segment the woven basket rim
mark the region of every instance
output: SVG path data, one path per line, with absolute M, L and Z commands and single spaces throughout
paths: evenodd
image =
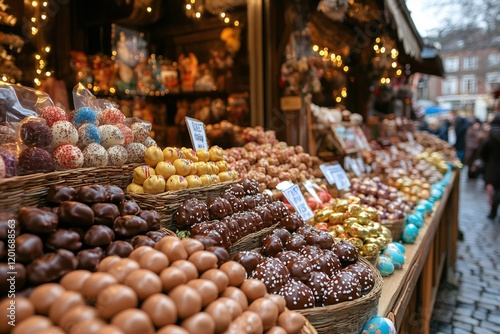
M 232 181 L 227 181 L 214 184 L 208 186 L 193 188 L 181 189 L 183 190 L 168 191 L 156 194 L 142 193 L 134 193 L 126 192 L 125 195 L 130 196 L 134 198 L 145 199 L 158 198 L 174 196 L 181 194 L 185 194 L 194 193 L 201 191 L 205 192 L 211 190 L 220 189 L 225 187 L 239 182 L 239 180 L 230 180 Z
M 380 297 L 382 289 L 383 283 L 383 279 L 379 271 L 366 259 L 360 256 L 357 261 L 361 261 L 371 269 L 374 276 L 375 283 L 371 291 L 367 294 L 355 300 L 327 306 L 309 308 L 307 309 L 299 309 L 294 311 L 299 312 L 304 315 L 310 315 L 319 316 L 323 318 L 330 318 L 329 313 L 334 311 L 338 311 L 338 312 L 346 310 L 348 311 L 355 310 L 361 305 L 372 300 L 376 300 Z

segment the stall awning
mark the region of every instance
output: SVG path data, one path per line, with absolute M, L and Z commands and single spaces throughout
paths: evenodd
M 396 32 L 399 44 L 403 46 L 405 56 L 399 58 L 411 65 L 411 71 L 440 76 L 444 76 L 444 68 L 441 59 L 436 50 L 433 46 L 425 45 L 415 26 L 404 0 L 385 0 L 385 6 L 387 11 L 387 15 L 390 15 L 389 20 L 392 24 L 392 26 Z

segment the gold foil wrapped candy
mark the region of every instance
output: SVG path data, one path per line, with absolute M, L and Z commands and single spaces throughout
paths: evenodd
M 349 209 L 348 208 L 349 203 L 347 199 L 338 199 L 335 205 L 335 211 L 340 212 L 345 212 Z
M 373 256 L 378 256 L 380 252 L 378 245 L 373 243 L 366 243 L 368 244 L 364 244 L 360 252 L 362 256 L 372 257 Z
M 360 204 L 361 202 L 360 198 L 355 196 L 350 196 L 347 198 L 348 202 L 348 203 L 353 204 Z
M 329 217 L 333 212 L 335 212 L 330 209 L 326 209 L 318 211 L 315 214 L 315 220 L 319 222 L 325 222 L 329 220 Z
M 365 212 L 370 216 L 371 220 L 376 222 L 380 221 L 379 211 L 376 209 L 372 207 L 369 207 L 365 209 Z
M 381 226 L 381 230 L 380 232 L 381 236 L 382 236 L 388 239 L 391 239 L 392 242 L 392 233 L 390 229 L 384 226 Z
M 352 223 L 347 230 L 348 234 L 354 237 L 360 238 L 363 239 L 370 237 L 370 232 L 363 226 L 357 223 Z
M 358 222 L 362 225 L 368 225 L 369 222 L 372 221 L 372 220 L 369 214 L 365 211 L 361 212 L 360 212 L 357 217 Z
M 343 234 L 347 233 L 346 232 L 343 226 L 341 225 L 334 225 L 330 227 L 330 231 L 334 231 L 335 232 L 337 236 Z
M 392 243 L 392 236 L 390 239 L 383 236 L 378 236 L 377 239 L 379 243 L 382 247 L 381 246 L 381 250 L 384 250 L 391 241 Z
M 363 240 L 360 239 L 355 237 L 351 237 L 347 240 L 350 242 L 360 251 L 363 246 Z
M 355 217 L 360 213 L 362 209 L 360 205 L 355 203 L 351 204 L 349 204 L 347 211 L 351 217 Z
M 330 223 L 335 225 L 342 224 L 345 218 L 343 213 L 335 212 L 329 215 L 328 219 Z

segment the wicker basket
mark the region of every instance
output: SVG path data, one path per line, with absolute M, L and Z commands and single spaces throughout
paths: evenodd
M 400 241 L 402 237 L 403 232 L 405 225 L 405 219 L 400 219 L 398 220 L 389 220 L 381 222 L 382 226 L 384 226 L 390 229 L 391 231 L 393 241 Z
M 260 248 L 262 244 L 262 240 L 269 235 L 278 227 L 279 223 L 263 229 L 259 231 L 248 235 L 243 237 L 232 245 L 229 249 L 228 252 L 231 258 L 238 252 L 243 251 L 248 251 L 257 249 L 261 249 Z
M 172 217 L 177 210 L 184 201 L 191 198 L 197 198 L 198 200 L 205 201 L 216 198 L 221 194 L 223 189 L 227 186 L 238 182 L 239 181 L 228 181 L 204 187 L 188 189 L 176 191 L 171 191 L 158 194 L 144 194 L 126 193 L 127 197 L 135 200 L 142 210 L 155 210 L 160 214 L 162 226 L 169 229 L 176 230 L 172 223 Z
M 377 310 L 382 288 L 383 280 L 378 270 L 371 265 L 366 259 L 358 259 L 368 265 L 371 269 L 375 279 L 375 283 L 373 289 L 366 295 L 358 299 L 329 306 L 298 310 L 297 311 L 304 315 L 313 326 L 319 334 L 358 334 L 366 322 L 372 317 L 377 315 Z
M 14 212 L 24 206 L 44 206 L 50 185 L 64 185 L 74 187 L 93 184 L 112 184 L 124 189 L 131 182 L 133 169 L 141 164 L 129 164 L 124 166 L 112 167 L 114 166 L 103 167 L 81 168 L 70 170 L 58 171 L 47 173 L 40 173 L 22 176 L 0 179 L 0 212 Z
M 310 321 L 306 321 L 306 323 L 300 333 L 301 334 L 318 334 L 318 333 L 314 327 L 308 322 Z

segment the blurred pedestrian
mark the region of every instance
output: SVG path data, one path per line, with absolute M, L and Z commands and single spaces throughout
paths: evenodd
M 493 219 L 496 217 L 499 204 L 500 204 L 500 114 L 496 114 L 490 125 L 491 127 L 487 138 L 481 148 L 480 155 L 485 164 L 485 176 L 484 176 L 486 187 L 492 189 L 491 204 L 490 212 L 487 218 Z
M 466 132 L 465 145 L 464 163 L 468 168 L 468 177 L 472 179 L 478 177 L 482 172 L 482 160 L 478 160 L 479 156 L 479 142 L 482 129 L 481 122 L 476 118 Z
M 465 146 L 466 137 L 466 133 L 468 129 L 471 124 L 467 119 L 458 115 L 456 111 L 452 111 L 452 118 L 451 122 L 454 127 L 456 139 L 454 146 L 457 151 L 457 155 L 461 162 L 464 162 Z

